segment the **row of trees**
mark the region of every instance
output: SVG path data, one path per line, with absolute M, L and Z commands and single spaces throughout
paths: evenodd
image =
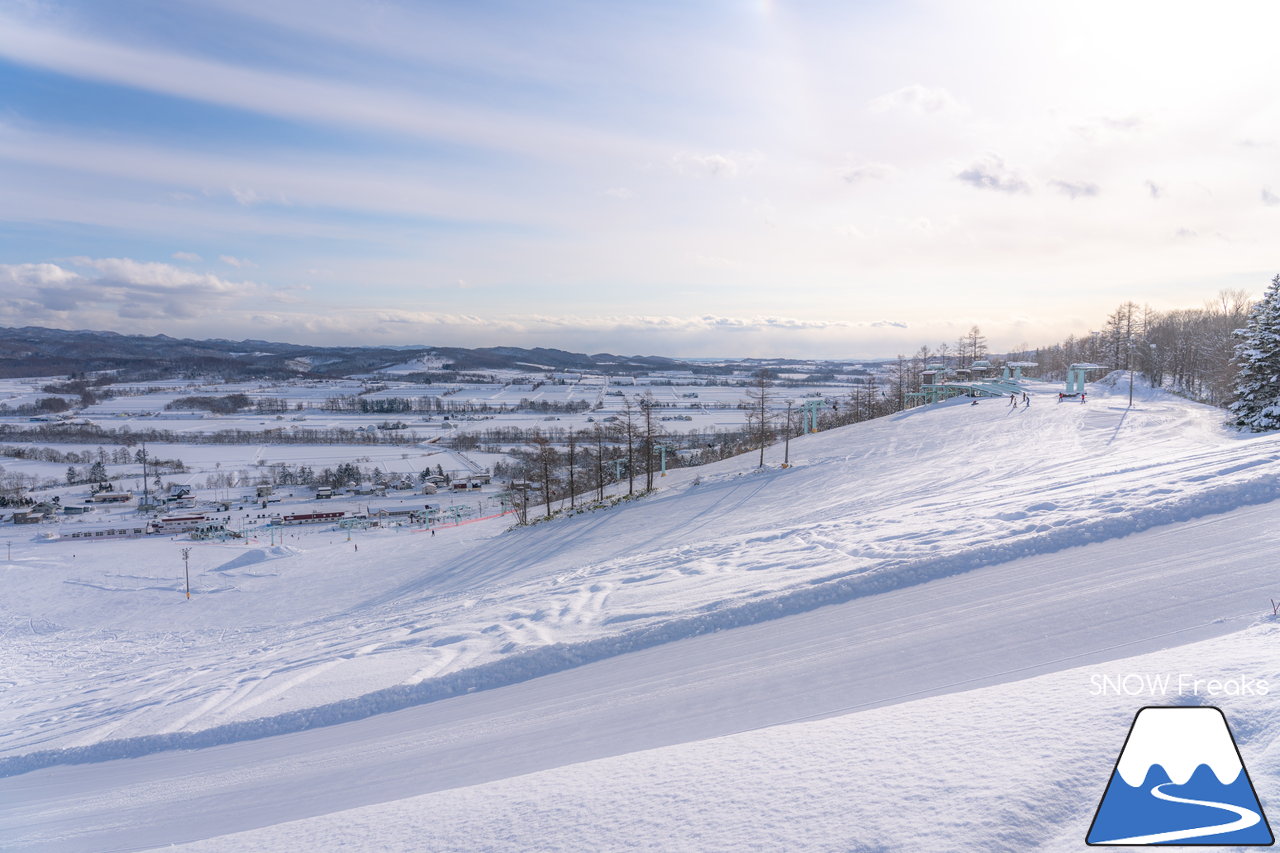
M 660 422 L 660 406 L 648 397 L 633 403 L 629 397 L 623 400 L 616 423 L 600 423 L 587 430 L 537 430 L 517 436 L 527 445 L 512 452 L 514 462 L 495 465 L 494 475 L 527 484 L 514 495 L 518 513 L 539 503 L 548 518 L 559 501 L 572 508 L 585 497 L 603 501 L 608 485 L 625 481 L 627 497 L 652 489 L 664 461 L 668 468 L 702 464 L 757 450 L 762 465 L 765 447 L 779 439 L 800 434 L 804 427 L 800 401 L 787 397 L 788 389 L 775 382 L 770 370 L 757 371 L 740 406 L 746 412 L 746 426 L 738 431 L 669 433 Z M 851 386 L 847 394 L 820 400 L 816 428 L 823 430 L 882 416 L 898 409 L 880 384 L 869 379 Z M 502 435 L 508 440 L 518 437 L 508 428 Z
M 320 407 L 325 411 L 339 413 L 378 414 L 410 413 L 415 414 L 498 414 L 512 412 L 564 413 L 579 413 L 591 410 L 592 404 L 584 400 L 570 401 L 555 401 L 522 399 L 512 404 L 495 404 L 484 402 L 446 400 L 442 396 L 384 397 L 371 398 L 359 395 L 341 395 L 327 398 Z
M 262 430 L 225 429 L 214 432 L 178 432 L 162 429 L 105 428 L 97 424 L 52 423 L 24 425 L 0 424 L 0 440 L 25 441 L 52 441 L 62 443 L 108 443 L 132 446 L 143 442 L 224 445 L 263 444 L 309 444 L 408 445 L 420 442 L 425 438 L 416 431 L 392 430 L 361 430 L 343 427 L 321 428 L 294 425 Z
M 1242 338 L 1236 333 L 1248 324 L 1254 305 L 1247 290 L 1225 289 L 1199 307 L 1161 311 L 1126 300 L 1110 313 L 1099 329 L 1049 345 L 1033 348 L 1023 343 L 1005 354 L 1006 360 L 1037 362 L 1036 375 L 1048 379 L 1063 379 L 1072 363 L 1095 363 L 1114 370 L 1131 368 L 1145 375 L 1152 384 L 1201 402 L 1224 407 L 1240 397 L 1237 383 L 1241 362 L 1237 352 Z M 900 355 L 889 371 L 890 398 L 898 409 L 907 407 L 911 393 L 920 390 L 922 372 L 928 364 L 937 362 L 962 368 L 987 355 L 986 338 L 975 325 L 953 344 L 943 343 L 934 348 L 923 346 L 910 357 Z
M 1071 363 L 1096 363 L 1112 369 L 1133 369 L 1145 375 L 1152 384 L 1205 403 L 1222 406 L 1234 399 L 1237 368 L 1235 353 L 1239 340 L 1235 331 L 1246 325 L 1253 302 L 1245 290 L 1223 290 L 1201 307 L 1160 312 L 1127 300 L 1108 316 L 1101 329 L 1079 336 L 1071 336 L 1060 343 L 1009 354 L 1009 358 L 1039 362 L 1039 375 L 1049 378 L 1062 378 Z
M 496 476 L 509 478 L 527 487 L 516 486 L 517 510 L 524 516 L 530 501 L 528 488 L 536 490 L 549 517 L 554 501 L 567 499 L 572 509 L 582 494 L 594 494 L 596 499 L 603 500 L 606 486 L 626 479 L 628 496 L 636 494 L 637 480 L 642 478 L 644 491 L 652 490 L 664 453 L 667 467 L 679 467 L 678 453 L 664 451 L 666 434 L 656 413 L 658 407 L 649 395 L 635 403 L 625 397 L 615 424 L 595 424 L 590 430 L 567 430 L 559 441 L 537 429 L 528 437 L 528 446 L 513 453 L 514 464 L 498 463 L 493 471 Z

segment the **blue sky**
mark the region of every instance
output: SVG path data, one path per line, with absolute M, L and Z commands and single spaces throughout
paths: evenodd
M 322 343 L 554 346 L 573 350 L 690 355 L 889 355 L 952 340 L 976 322 L 999 350 L 1086 331 L 1127 298 L 1159 308 L 1194 307 L 1224 287 L 1260 292 L 1275 271 L 1280 205 L 1280 107 L 1269 40 L 1280 14 L 1272 4 L 1145 2 L 685 2 L 427 3 L 324 0 L 0 1 L 0 323 Z

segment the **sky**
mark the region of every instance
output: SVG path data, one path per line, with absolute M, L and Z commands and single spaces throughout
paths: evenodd
M 955 339 L 976 323 L 994 351 L 1021 349 L 1097 328 L 1123 300 L 1163 309 L 1198 306 L 1226 287 L 1260 294 L 1275 272 L 1280 206 L 1280 91 L 1272 42 L 1280 7 L 1268 2 L 1043 2 L 684 0 L 429 3 L 398 0 L 133 0 L 0 0 L 0 324 L 324 344 L 558 347 L 575 351 L 686 356 L 886 357 Z

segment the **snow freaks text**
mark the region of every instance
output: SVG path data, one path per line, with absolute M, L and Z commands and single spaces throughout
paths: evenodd
M 1267 679 L 1249 677 L 1244 675 L 1224 677 L 1201 678 L 1189 673 L 1145 673 L 1131 672 L 1110 674 L 1095 673 L 1090 676 L 1090 696 L 1200 696 L 1205 697 L 1266 695 L 1271 691 Z

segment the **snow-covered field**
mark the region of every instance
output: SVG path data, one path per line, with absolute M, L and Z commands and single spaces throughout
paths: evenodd
M 439 400 L 458 405 L 521 409 L 474 415 L 452 413 L 448 430 L 474 433 L 495 427 L 530 429 L 583 429 L 621 412 L 625 400 L 635 405 L 648 396 L 663 407 L 659 415 L 670 418 L 661 424 L 670 434 L 698 430 L 729 431 L 742 429 L 746 413 L 738 407 L 748 398 L 744 385 L 650 384 L 655 378 L 591 376 L 559 385 L 538 374 L 523 382 L 497 377 L 490 383 L 449 382 L 426 385 L 379 377 L 364 381 L 354 378 L 200 383 L 194 380 L 129 382 L 108 388 L 121 394 L 76 410 L 76 416 L 110 429 L 165 430 L 184 436 L 234 429 L 252 431 L 371 427 L 389 420 L 401 420 L 423 440 L 440 435 L 444 422 L 441 416 L 367 414 L 327 411 L 325 402 L 333 398 Z M 205 412 L 165 409 L 180 397 L 238 394 L 254 402 L 282 402 L 288 411 L 279 415 L 247 412 L 215 416 Z M 777 389 L 775 407 L 784 408 L 785 401 L 824 396 L 835 400 L 845 397 L 853 387 L 843 375 L 840 380 L 821 384 L 800 384 Z M 48 379 L 0 379 L 0 405 L 14 407 L 36 403 L 41 397 L 56 396 L 40 391 Z M 589 412 L 549 414 L 535 410 L 538 405 L 576 403 L 593 407 Z M 0 422 L 26 424 L 27 417 L 0 412 Z M 745 378 L 726 373 L 718 381 L 745 382 Z M 62 395 L 74 407 L 80 402 L 75 395 Z M 660 382 L 682 381 L 655 377 Z
M 1058 403 L 1049 387 L 1033 385 L 1031 408 L 959 401 L 794 440 L 787 470 L 776 447 L 760 472 L 748 456 L 670 475 L 656 494 L 633 503 L 515 531 L 498 519 L 418 536 L 369 531 L 264 545 L 194 544 L 191 602 L 183 598 L 178 542 L 100 542 L 70 558 L 63 545 L 18 541 L 0 573 L 0 848 L 54 850 L 140 849 L 273 826 L 199 849 L 841 849 L 845 850 L 1078 849 L 1133 711 L 1153 697 L 1092 697 L 1088 674 L 1115 668 L 1186 668 L 1203 675 L 1236 670 L 1280 684 L 1275 626 L 1257 624 L 1279 593 L 1280 437 L 1242 437 L 1221 428 L 1222 412 L 1158 394 L 1093 391 L 1088 403 Z M 1280 780 L 1280 719 L 1267 696 L 1223 699 L 1265 806 Z M 1141 660 L 1118 659 L 1221 636 Z

